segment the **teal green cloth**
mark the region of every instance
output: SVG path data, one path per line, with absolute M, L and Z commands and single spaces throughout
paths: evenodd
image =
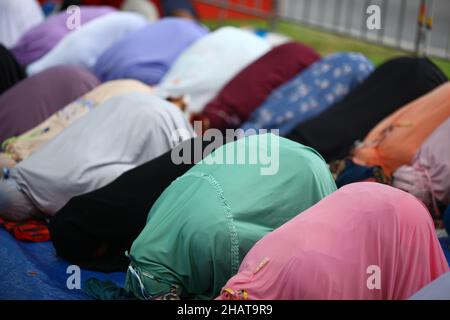
M 258 240 L 336 190 L 335 183 L 325 162 L 317 152 L 305 146 L 271 134 L 251 136 L 229 143 L 218 149 L 171 184 L 160 197 L 150 211 L 146 226 L 133 244 L 129 255 L 131 262 L 126 279 L 125 289 L 134 293 L 139 299 L 152 299 L 170 292 L 175 292 L 183 299 L 211 299 L 216 297 L 227 280 L 237 272 L 240 264 L 246 254 Z M 261 169 L 269 166 L 262 164 L 249 164 L 250 150 L 271 155 L 274 162 L 278 152 L 279 170 L 275 175 L 262 175 Z M 248 164 L 210 164 L 213 160 L 217 161 L 228 157 L 236 162 L 244 154 Z
M 134 296 L 131 293 L 127 292 L 122 288 L 118 286 L 112 281 L 102 281 L 96 278 L 89 278 L 83 285 L 83 291 L 91 297 L 97 300 L 133 300 Z

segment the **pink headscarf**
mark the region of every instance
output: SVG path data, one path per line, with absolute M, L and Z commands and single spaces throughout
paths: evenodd
M 428 206 L 434 210 L 437 210 L 437 200 L 445 205 L 450 205 L 450 144 L 448 140 L 450 136 L 450 118 L 449 118 L 431 134 L 418 151 L 414 158 L 412 166 L 402 166 L 394 172 L 393 185 L 414 195 L 421 200 Z
M 429 212 L 418 200 L 409 194 L 397 189 L 377 183 L 357 183 L 345 186 L 259 241 L 249 252 L 242 263 L 238 274 L 226 284 L 219 299 L 302 299 L 406 299 L 448 270 L 449 268 L 437 238 Z

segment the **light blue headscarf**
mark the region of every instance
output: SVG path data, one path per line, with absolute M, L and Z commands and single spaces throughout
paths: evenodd
M 128 12 L 114 12 L 98 18 L 83 25 L 77 30 L 72 32 L 61 40 L 54 48 L 41 58 L 28 66 L 27 73 L 31 75 L 38 73 L 53 66 L 68 64 L 79 65 L 89 69 L 93 67 L 100 55 L 115 43 L 127 35 L 147 25 L 148 21 L 140 14 Z

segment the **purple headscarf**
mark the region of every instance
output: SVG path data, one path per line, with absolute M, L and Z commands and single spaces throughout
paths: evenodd
M 175 60 L 188 46 L 208 33 L 207 29 L 203 27 L 196 22 L 191 20 L 180 18 L 165 18 L 142 29 L 126 37 L 115 44 L 102 54 L 93 69 L 98 78 L 103 82 L 118 79 L 136 79 L 150 85 L 157 84 L 167 71 Z
M 73 31 L 66 26 L 66 23 L 70 15 L 65 11 L 53 16 L 52 16 L 42 23 L 33 28 L 24 34 L 12 49 L 12 51 L 19 63 L 23 65 L 27 65 L 39 59 L 52 49 L 61 40 L 69 33 Z M 80 19 L 81 25 L 85 24 L 94 19 L 101 16 L 115 11 L 114 8 L 106 6 L 91 7 L 85 6 L 80 6 L 81 10 Z
M 0 96 L 0 143 L 11 137 L 21 134 L 41 123 L 54 113 L 81 96 L 96 87 L 99 83 L 95 76 L 83 68 L 78 66 L 59 66 L 44 71 L 20 82 Z

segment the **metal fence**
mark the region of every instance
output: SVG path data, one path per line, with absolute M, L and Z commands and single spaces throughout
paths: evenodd
M 273 0 L 273 11 L 268 13 L 262 9 L 262 0 L 195 0 L 199 2 L 214 5 L 222 9 L 219 19 L 226 19 L 228 10 L 244 13 L 269 20 L 274 28 L 278 21 L 283 21 L 295 23 L 312 27 L 370 42 L 376 43 L 381 45 L 432 56 L 449 59 L 450 55 L 450 0 Z M 366 9 L 371 5 L 377 5 L 381 12 L 381 30 L 369 30 L 366 23 L 369 16 Z

